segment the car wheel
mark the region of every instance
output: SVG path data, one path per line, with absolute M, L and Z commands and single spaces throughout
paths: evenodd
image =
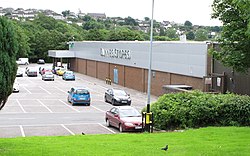
M 111 104 L 114 105 L 115 105 L 115 100 L 113 98 Z
M 106 126 L 109 127 L 110 127 L 110 123 L 108 119 L 106 119 Z
M 67 100 L 70 104 L 71 102 L 68 97 Z
M 122 132 L 123 132 L 122 124 L 119 124 L 119 131 Z
M 108 103 L 106 96 L 104 98 L 106 103 L 107 101 Z

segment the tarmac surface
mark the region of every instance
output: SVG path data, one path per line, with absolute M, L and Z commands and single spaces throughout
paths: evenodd
M 58 136 L 88 134 L 112 134 L 119 133 L 118 129 L 106 127 L 104 117 L 105 119 L 105 112 L 114 106 L 104 101 L 104 93 L 109 88 L 119 88 L 123 89 L 131 95 L 132 102 L 131 106 L 135 107 L 139 111 L 146 106 L 147 99 L 147 95 L 138 91 L 127 88 L 114 84 L 108 85 L 104 81 L 91 77 L 82 74 L 76 73 L 76 81 L 68 81 L 62 80 L 62 77 L 55 75 L 55 81 L 43 81 L 40 74 L 36 77 L 29 77 L 24 73 L 24 77 L 17 77 L 20 89 L 20 93 L 11 93 L 5 106 L 0 112 L 0 138 L 24 137 L 33 136 Z M 74 86 L 82 86 L 89 89 L 91 96 L 91 106 L 73 106 L 67 102 L 68 91 Z M 51 66 L 51 64 L 41 65 L 31 64 L 27 67 L 36 67 L 38 71 L 39 66 Z M 156 101 L 157 97 L 151 95 L 151 102 Z M 26 66 L 24 65 L 19 66 L 25 71 Z

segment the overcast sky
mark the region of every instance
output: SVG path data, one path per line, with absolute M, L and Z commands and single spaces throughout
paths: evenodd
M 41 9 L 49 9 L 54 11 L 60 13 L 65 10 L 69 10 L 78 13 L 80 9 L 82 13 L 105 13 L 109 17 L 126 17 L 131 16 L 132 18 L 143 19 L 146 17 L 151 17 L 152 5 L 152 0 L 1 0 L 0 7 L 6 8 L 7 7 L 11 7 L 15 9 L 19 8 L 30 9 L 28 8 Z M 220 21 L 216 20 L 211 20 L 211 16 L 212 10 L 211 5 L 214 0 L 155 0 L 154 15 L 154 19 L 160 22 L 164 20 L 177 22 L 178 23 L 184 23 L 187 19 L 194 24 L 192 25 L 203 25 L 208 26 L 221 25 Z

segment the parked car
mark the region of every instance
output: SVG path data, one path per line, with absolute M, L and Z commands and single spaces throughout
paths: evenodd
M 54 74 L 50 71 L 45 72 L 42 76 L 42 80 L 50 80 L 54 81 Z
M 15 78 L 15 80 L 13 86 L 13 92 L 19 92 L 19 84 Z
M 45 63 L 44 59 L 39 59 L 37 62 L 37 64 L 45 64 Z
M 52 67 L 48 66 L 44 67 L 43 66 L 40 70 L 40 74 L 42 75 L 46 72 L 52 72 Z
M 80 87 L 73 87 L 69 90 L 71 91 L 68 91 L 68 99 L 67 99 L 69 103 L 73 104 L 71 105 L 79 104 L 83 104 L 89 106 L 91 101 L 90 93 L 89 92 L 86 88 Z
M 105 116 L 106 126 L 113 126 L 119 129 L 120 132 L 129 131 L 141 131 L 142 129 L 142 117 L 140 113 L 134 108 L 130 106 L 120 106 L 118 107 L 114 107 L 107 111 Z
M 15 62 L 19 65 L 28 65 L 29 63 L 29 62 L 28 58 L 20 58 Z
M 36 73 L 38 73 L 36 68 L 32 67 L 31 67 L 27 69 L 27 76 L 32 76 L 37 77 L 38 74 Z
M 66 70 L 65 68 L 61 68 L 57 70 L 56 69 L 56 74 L 60 76 L 62 76 Z
M 113 105 L 131 105 L 131 100 L 130 95 L 125 92 L 124 90 L 116 89 L 108 89 L 105 93 L 104 100 L 105 98 L 105 102 L 108 102 L 112 104 Z
M 23 70 L 20 68 L 17 69 L 16 77 L 23 77 Z
M 75 75 L 73 71 L 65 71 L 62 77 L 63 80 L 75 80 Z

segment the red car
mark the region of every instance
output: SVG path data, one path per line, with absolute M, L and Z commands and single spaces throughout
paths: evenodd
M 110 110 L 106 112 L 105 121 L 106 119 L 106 124 L 109 128 L 109 126 L 113 126 L 119 129 L 120 132 L 129 131 L 141 131 L 142 129 L 142 117 L 140 113 L 134 108 L 130 106 L 122 106 L 118 107 L 114 107 L 110 109 Z

